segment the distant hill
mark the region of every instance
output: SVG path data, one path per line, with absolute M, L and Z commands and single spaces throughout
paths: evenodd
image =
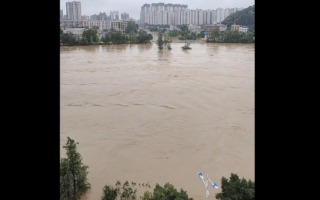
M 229 27 L 234 24 L 248 26 L 251 31 L 255 31 L 255 7 L 254 5 L 239 11 L 238 11 L 230 15 L 224 20 L 220 23 L 227 25 Z

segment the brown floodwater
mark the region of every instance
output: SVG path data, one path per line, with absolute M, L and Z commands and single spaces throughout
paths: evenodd
M 191 44 L 191 50 L 182 51 L 180 43 L 171 43 L 172 51 L 158 50 L 156 45 L 152 43 L 143 45 L 85 46 L 60 48 L 61 87 L 61 131 L 60 135 L 61 157 L 65 157 L 64 146 L 68 136 L 80 143 L 77 150 L 82 154 L 84 164 L 89 166 L 88 178 L 93 188 L 82 199 L 93 200 L 100 199 L 105 184 L 115 185 L 117 180 L 137 183 L 138 197 L 143 194 L 146 187 L 139 187 L 138 183 L 150 183 L 152 190 L 156 183 L 163 185 L 168 181 L 178 189 L 182 188 L 196 200 L 205 200 L 205 188 L 197 174 L 200 170 L 204 175 L 209 174 L 210 178 L 221 187 L 221 176 L 229 178 L 230 173 L 237 173 L 239 177 L 254 180 L 254 55 L 255 49 L 254 44 Z M 214 199 L 215 193 L 220 192 L 220 188 L 216 190 L 210 187 L 210 199 Z

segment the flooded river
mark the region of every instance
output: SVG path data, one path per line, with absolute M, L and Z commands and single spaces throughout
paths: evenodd
M 66 157 L 63 147 L 68 136 L 80 143 L 77 150 L 82 154 L 84 164 L 89 166 L 88 178 L 93 188 L 81 199 L 100 200 L 105 183 L 115 185 L 117 180 L 141 183 L 149 182 L 153 189 L 156 183 L 163 185 L 168 181 L 178 189 L 182 188 L 196 200 L 205 200 L 205 189 L 197 174 L 200 170 L 204 175 L 209 174 L 211 179 L 220 186 L 222 176 L 229 178 L 231 172 L 254 181 L 254 44 L 191 44 L 191 50 L 183 51 L 180 43 L 171 43 L 172 51 L 158 50 L 156 44 L 134 45 L 60 47 L 61 77 L 61 131 L 60 135 L 61 157 Z M 210 188 L 210 199 L 214 199 L 215 193 L 222 190 Z M 139 197 L 148 188 L 136 186 Z

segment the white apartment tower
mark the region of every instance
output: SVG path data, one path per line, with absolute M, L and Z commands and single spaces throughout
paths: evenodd
M 235 12 L 243 8 L 233 8 L 229 9 L 229 8 L 224 9 L 222 8 L 204 10 L 198 9 L 189 10 L 187 5 L 175 4 L 153 3 L 151 4 L 144 4 L 141 8 L 140 15 L 140 19 L 142 24 L 156 25 L 184 25 L 182 24 L 191 25 L 189 24 L 196 25 L 201 25 L 221 23 L 226 17 Z
M 70 20 L 81 20 L 81 2 L 78 2 L 74 1 L 72 2 L 67 2 L 66 5 L 66 9 L 67 19 Z
M 203 25 L 204 23 L 204 11 L 200 9 L 198 12 L 198 24 L 196 25 Z
M 129 18 L 129 14 L 125 12 L 121 14 L 121 20 L 123 20 Z
M 221 11 L 221 16 L 220 21 L 221 19 L 220 23 L 221 22 L 225 19 L 225 9 L 222 8 Z
M 112 21 L 117 20 L 119 20 L 119 12 L 117 11 L 110 11 L 110 16 Z
M 204 24 L 212 24 L 211 19 L 212 13 L 210 9 L 206 11 L 206 22 L 205 20 L 206 23 Z
M 217 17 L 216 12 L 217 14 L 216 10 L 212 10 L 212 22 L 211 20 L 212 24 L 213 24 L 217 23 Z
M 221 21 L 221 11 L 222 9 L 221 8 L 217 8 L 216 11 L 216 19 L 215 23 L 220 23 Z

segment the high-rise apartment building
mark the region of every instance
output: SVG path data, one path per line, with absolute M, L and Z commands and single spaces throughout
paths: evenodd
M 60 10 L 60 20 L 63 20 L 63 10 Z
M 211 15 L 212 13 L 211 20 L 211 24 L 216 24 L 217 23 L 216 14 L 216 10 L 212 10 Z
M 227 9 L 221 8 L 204 10 L 198 9 L 189 10 L 187 5 L 175 4 L 153 3 L 151 4 L 145 4 L 141 7 L 140 18 L 141 24 L 158 25 L 184 25 L 182 24 L 191 25 L 189 24 L 196 25 L 204 25 L 220 23 L 227 17 L 231 14 L 243 8 L 231 8 L 233 9 L 225 8 Z
M 72 2 L 67 2 L 66 5 L 66 9 L 67 19 L 70 20 L 81 20 L 81 2 L 78 2 L 74 1 Z
M 129 14 L 125 12 L 121 14 L 121 20 L 123 20 L 129 18 Z
M 222 9 L 221 8 L 217 8 L 216 11 L 216 21 L 214 22 L 219 23 L 221 22 L 221 15 Z
M 221 11 L 221 16 L 220 21 L 221 19 L 220 23 L 221 22 L 226 18 L 225 13 L 225 9 L 222 8 Z
M 186 10 L 188 6 L 187 5 L 175 4 L 154 3 L 150 4 L 145 4 L 141 7 L 140 18 L 142 24 L 161 24 L 165 25 L 174 24 L 181 24 L 181 19 L 183 19 L 183 17 L 180 12 Z M 176 18 L 174 19 L 173 15 L 176 15 Z M 177 10 L 178 13 L 174 14 Z
M 198 15 L 199 15 L 198 18 L 198 25 L 204 25 L 204 11 L 203 10 L 199 10 Z
M 111 20 L 119 20 L 119 12 L 117 11 L 111 11 L 110 14 Z

